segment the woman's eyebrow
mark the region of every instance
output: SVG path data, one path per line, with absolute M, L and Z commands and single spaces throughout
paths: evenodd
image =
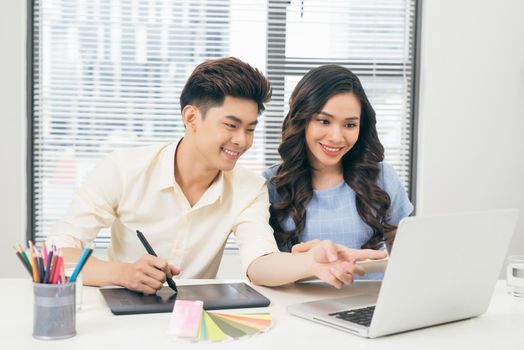
M 324 111 L 320 111 L 319 114 L 321 114 L 331 118 L 335 118 L 335 116 L 331 114 Z M 359 120 L 360 118 L 356 116 L 351 116 L 353 117 L 349 117 L 345 118 L 346 121 Z

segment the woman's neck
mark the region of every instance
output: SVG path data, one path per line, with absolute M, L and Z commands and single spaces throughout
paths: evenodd
M 312 187 L 316 190 L 320 190 L 334 187 L 339 184 L 343 181 L 343 172 L 341 166 L 335 166 L 331 167 L 323 167 L 316 169 L 312 167 Z

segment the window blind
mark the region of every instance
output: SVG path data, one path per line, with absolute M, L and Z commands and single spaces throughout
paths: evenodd
M 273 100 L 266 114 L 265 125 L 266 158 L 272 162 L 278 161 L 277 147 L 279 143 L 282 118 L 288 111 L 287 104 L 292 91 L 302 76 L 312 68 L 326 64 L 336 64 L 344 66 L 358 75 L 377 114 L 377 126 L 379 137 L 385 148 L 385 158 L 397 171 L 406 189 L 409 189 L 411 158 L 411 139 L 412 135 L 411 110 L 413 95 L 413 84 L 415 17 L 415 1 L 397 0 L 376 1 L 334 0 L 306 0 L 302 1 L 269 1 L 268 11 L 267 72 L 274 89 Z
M 277 149 L 280 139 L 281 122 L 286 112 L 289 95 L 298 81 L 308 70 L 321 64 L 336 63 L 350 68 L 359 76 L 377 113 L 379 135 L 386 149 L 386 158 L 396 169 L 405 185 L 409 184 L 413 63 L 415 1 L 306 0 L 302 1 L 248 0 L 33 0 L 33 89 L 31 175 L 33 180 L 31 234 L 37 242 L 44 239 L 54 223 L 64 215 L 76 190 L 99 159 L 115 149 L 171 141 L 181 137 L 184 130 L 179 111 L 179 95 L 188 76 L 196 65 L 206 59 L 228 56 L 239 57 L 265 72 L 271 80 L 274 96 L 256 131 L 254 144 L 239 163 L 258 172 L 279 160 Z M 97 238 L 97 246 L 107 246 L 110 242 L 109 230 L 103 230 Z M 230 239 L 225 248 L 235 249 L 234 239 Z

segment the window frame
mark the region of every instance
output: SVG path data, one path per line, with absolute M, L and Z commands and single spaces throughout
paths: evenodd
M 34 45 L 35 41 L 34 12 L 35 0 L 27 0 L 26 59 L 26 119 L 27 123 L 26 152 L 26 183 L 27 187 L 26 198 L 26 240 L 35 240 L 36 218 L 34 175 L 34 163 L 35 159 L 34 146 L 34 137 L 35 133 L 34 126 L 35 107 L 34 100 L 34 61 L 37 56 Z M 422 27 L 422 0 L 414 0 L 414 7 L 415 13 L 413 33 L 412 84 L 410 107 L 410 120 L 411 124 L 410 135 L 410 158 L 408 191 L 408 196 L 415 209 L 413 216 L 417 208 L 417 167 L 419 115 L 420 77 L 421 33 Z M 268 10 L 267 14 L 268 22 L 266 45 L 269 46 L 270 36 L 270 3 L 282 3 L 282 0 L 268 0 Z M 269 53 L 266 58 L 267 70 L 267 75 L 271 80 L 271 75 Z M 338 62 L 344 65 L 354 66 L 353 62 Z M 278 105 L 279 109 L 283 113 L 282 106 Z M 317 64 L 323 64 L 320 60 Z M 274 103 L 271 108 L 275 109 Z M 272 121 L 263 121 L 267 123 Z

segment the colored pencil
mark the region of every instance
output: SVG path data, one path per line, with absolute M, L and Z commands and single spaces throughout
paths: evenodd
M 33 262 L 34 261 L 36 273 L 36 282 L 39 283 L 40 281 L 40 267 L 39 262 L 38 255 L 35 248 L 34 258 Z
M 57 284 L 59 276 L 60 276 L 61 266 L 63 262 L 62 251 L 59 251 L 55 269 L 53 278 L 51 283 L 53 284 Z
M 13 246 L 19 259 L 32 278 L 34 283 L 44 283 L 57 284 L 60 280 L 60 283 L 66 283 L 63 254 L 61 249 L 57 252 L 56 248 L 53 244 L 48 252 L 45 242 L 42 246 L 40 250 L 34 245 L 32 241 L 28 241 L 29 249 L 29 258 L 20 243 Z M 83 264 L 88 259 L 92 250 L 92 243 L 90 246 L 90 250 L 84 259 Z
M 44 282 L 45 268 L 44 261 L 41 252 L 39 252 L 37 253 L 37 257 L 39 268 L 39 282 L 42 283 Z
M 78 261 L 72 274 L 69 279 L 69 282 L 75 282 L 78 275 L 91 255 L 93 251 L 94 245 L 93 247 L 93 243 L 90 243 L 84 250 L 81 255 L 80 259 Z
M 52 283 L 52 282 L 57 265 L 58 254 L 55 253 L 52 258 L 50 270 L 48 276 L 47 283 Z
M 42 251 L 44 263 L 44 266 L 47 266 L 48 254 L 48 253 L 45 241 L 42 244 Z
M 24 266 L 24 267 L 28 272 L 32 277 L 32 269 L 30 265 L 28 263 L 23 257 L 21 253 L 18 248 L 15 247 L 16 252 L 17 250 L 16 254 Z
M 12 247 L 16 250 L 16 252 L 20 253 L 20 256 L 23 260 L 24 265 L 27 266 L 31 267 L 29 260 L 28 260 L 22 247 L 19 243 Z
M 33 280 L 36 284 L 39 280 L 37 270 L 37 265 L 34 251 L 31 251 L 30 255 L 31 259 L 31 262 L 33 274 Z
M 23 247 L 19 244 L 17 244 L 19 250 L 22 256 L 26 262 L 28 266 L 31 266 L 31 264 L 27 256 Z
M 49 253 L 47 261 L 47 263 L 44 278 L 43 283 L 49 283 L 49 277 L 51 270 L 52 258 L 53 260 L 54 254 L 52 250 Z

